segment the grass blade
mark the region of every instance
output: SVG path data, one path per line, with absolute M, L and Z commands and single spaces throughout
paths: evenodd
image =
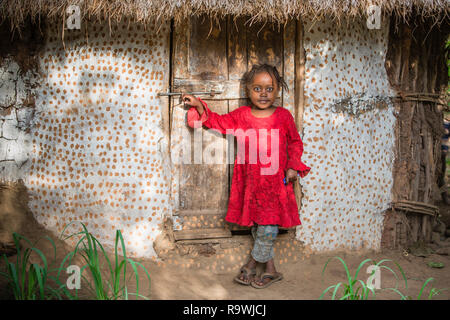
M 335 287 L 334 291 L 333 289 L 332 300 L 335 300 L 335 297 L 339 288 L 342 284 L 340 281 Z
M 338 285 L 333 285 L 331 286 L 330 286 L 324 290 L 319 298 L 320 301 L 326 293 L 326 292 L 332 288 L 337 286 Z M 340 285 L 340 284 L 341 283 L 337 284 Z
M 360 269 L 362 268 L 364 264 L 370 261 L 372 261 L 372 259 L 367 259 L 363 261 L 362 261 L 358 267 L 355 273 L 354 278 L 355 279 L 357 279 Z
M 429 282 L 434 281 L 434 278 L 431 277 L 427 279 L 424 283 L 421 289 L 420 290 L 419 294 L 417 298 L 417 300 L 420 300 L 424 289 Z

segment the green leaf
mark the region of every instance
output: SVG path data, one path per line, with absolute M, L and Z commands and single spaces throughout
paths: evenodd
M 427 279 L 424 283 L 421 289 L 420 290 L 419 294 L 417 298 L 417 300 L 420 300 L 424 289 L 429 282 L 434 281 L 434 278 L 431 277 Z
M 336 284 L 338 285 L 334 285 L 330 286 L 324 290 L 319 298 L 321 300 L 328 290 L 329 290 L 334 287 L 339 286 L 340 286 L 341 283 Z M 334 294 L 332 298 L 333 300 L 334 298 Z

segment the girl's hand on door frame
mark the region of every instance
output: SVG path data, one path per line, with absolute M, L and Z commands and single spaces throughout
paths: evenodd
M 182 102 L 190 106 L 198 108 L 199 107 L 203 107 L 203 106 L 199 99 L 198 100 L 195 96 L 188 94 L 182 94 L 181 98 Z
M 204 111 L 204 107 L 201 101 L 194 96 L 192 95 L 186 94 L 182 94 L 181 98 L 182 102 L 190 106 L 195 107 L 200 115 L 202 115 Z

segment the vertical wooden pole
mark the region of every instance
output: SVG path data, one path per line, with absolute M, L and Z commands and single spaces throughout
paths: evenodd
M 294 117 L 298 130 L 302 133 L 303 129 L 303 115 L 305 99 L 304 96 L 305 74 L 305 63 L 306 63 L 304 43 L 304 27 L 302 21 L 298 20 L 296 22 L 295 52 L 295 77 L 294 108 L 295 112 Z
M 298 131 L 302 134 L 303 130 L 303 115 L 305 99 L 304 96 L 305 74 L 305 65 L 306 61 L 305 56 L 306 56 L 304 46 L 304 29 L 303 22 L 299 20 L 296 20 L 295 48 L 295 73 L 294 104 L 294 119 L 297 126 Z M 297 203 L 299 210 L 301 209 L 302 191 L 299 183 L 294 183 L 294 192 L 296 197 Z

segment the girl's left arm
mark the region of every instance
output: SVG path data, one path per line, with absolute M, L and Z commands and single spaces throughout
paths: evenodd
M 288 112 L 289 115 L 287 121 L 287 148 L 288 156 L 287 169 L 292 169 L 298 172 L 302 178 L 308 174 L 311 168 L 307 166 L 301 161 L 301 157 L 303 153 L 303 144 L 295 124 L 294 119 L 290 112 Z

